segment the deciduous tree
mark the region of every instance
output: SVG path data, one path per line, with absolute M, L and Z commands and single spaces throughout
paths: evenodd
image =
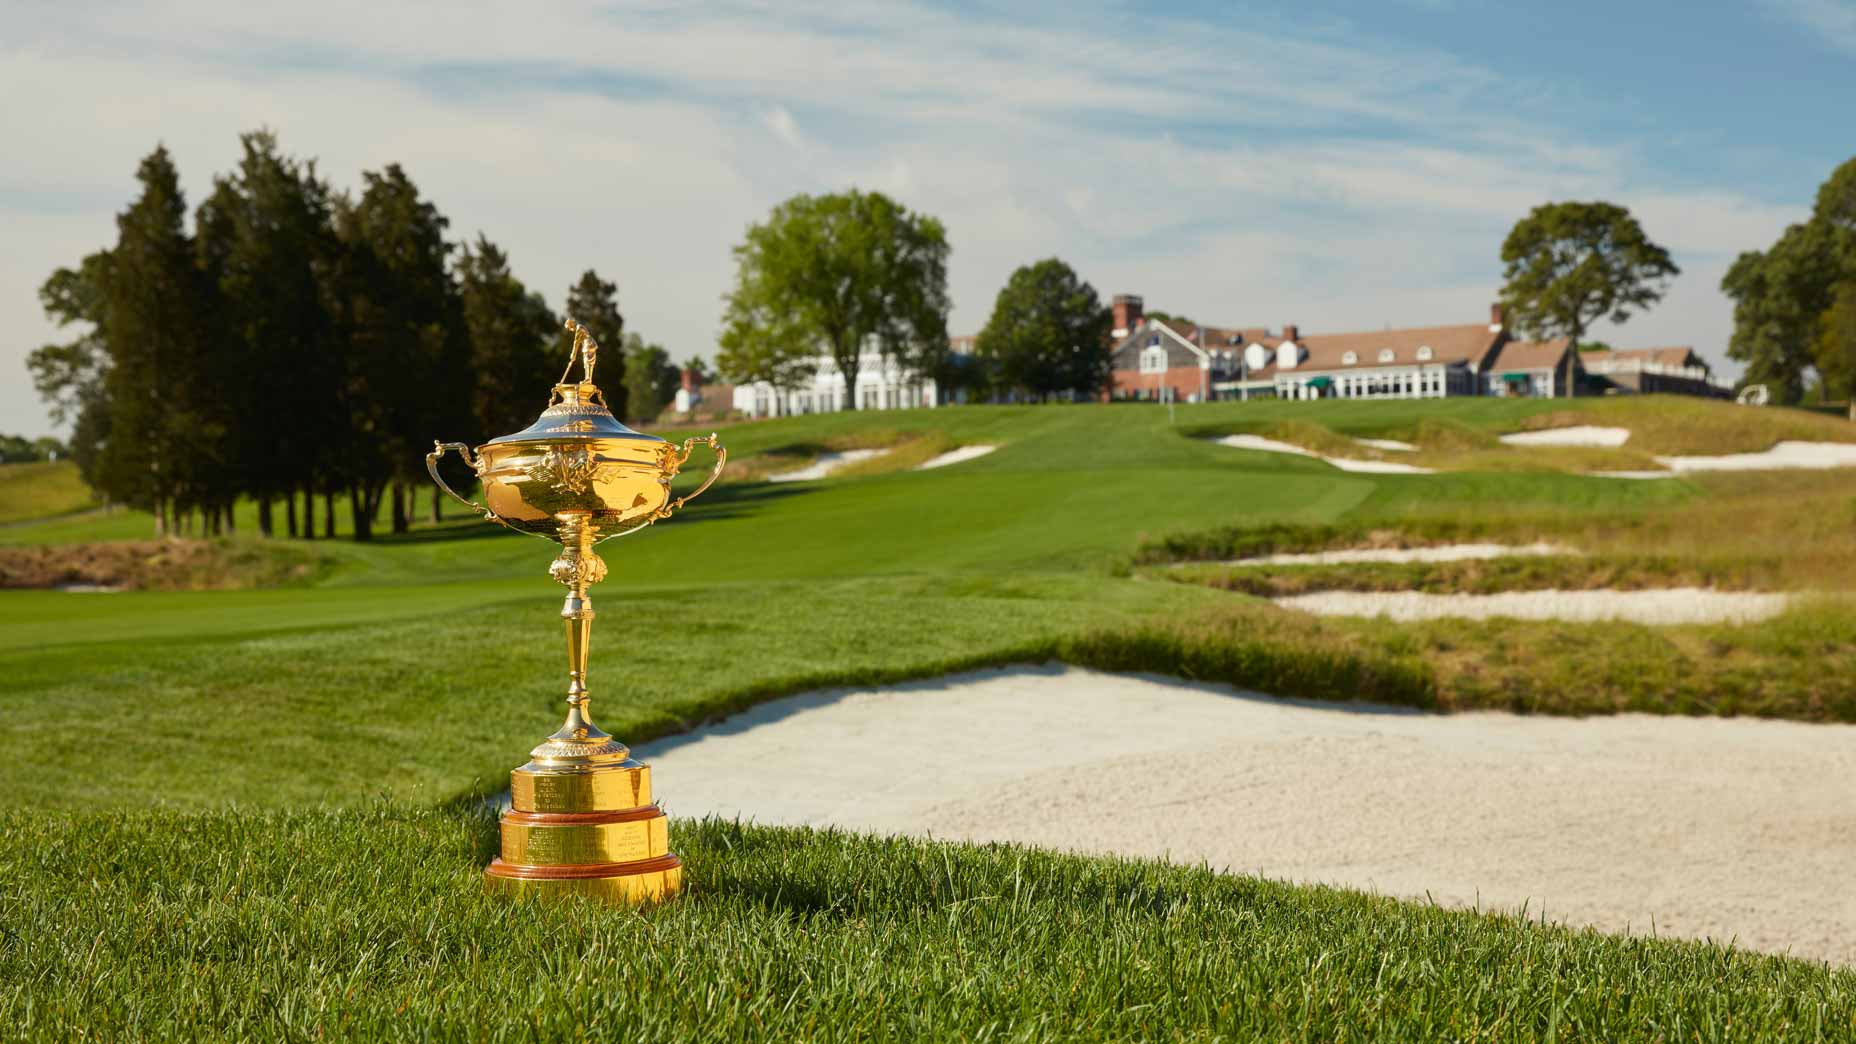
M 1505 285 L 1500 295 L 1518 329 L 1540 338 L 1567 337 L 1576 345 L 1592 323 L 1602 318 L 1619 323 L 1661 299 L 1669 281 L 1681 271 L 1665 249 L 1650 240 L 1628 209 L 1608 202 L 1566 202 L 1541 205 L 1516 224 L 1502 245 Z M 1565 385 L 1571 395 L 1574 376 L 1569 352 Z
M 669 352 L 660 345 L 646 342 L 636 333 L 626 334 L 624 349 L 626 371 L 630 377 L 627 386 L 628 397 L 625 403 L 625 416 L 630 422 L 642 424 L 655 419 L 673 399 L 680 382 L 680 371 L 672 361 Z
M 1061 260 L 1052 258 L 1018 268 L 998 294 L 992 315 L 977 338 L 976 353 L 991 362 L 998 381 L 1042 399 L 1057 393 L 1096 394 L 1110 378 L 1111 362 L 1106 347 L 1113 320 L 1111 312 L 1101 302 L 1094 288 Z
M 726 302 L 720 362 L 730 377 L 790 382 L 808 363 L 805 357 L 823 351 L 845 377 L 843 408 L 856 409 L 856 378 L 867 347 L 919 373 L 934 370 L 947 353 L 946 235 L 938 219 L 913 213 L 882 194 L 851 191 L 820 196 L 798 195 L 777 206 L 765 223 L 751 226 L 743 243 L 734 249 L 739 272 Z

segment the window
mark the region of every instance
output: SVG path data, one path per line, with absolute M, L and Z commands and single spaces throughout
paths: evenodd
M 1343 354 L 1342 361 L 1344 365 L 1352 365 L 1358 362 L 1357 352 L 1349 351 Z
M 1164 373 L 1167 368 L 1167 353 L 1164 347 L 1160 347 L 1157 336 L 1151 344 L 1142 350 L 1140 358 L 1140 372 L 1144 374 L 1153 374 Z
M 1433 350 L 1429 345 L 1418 347 L 1416 354 L 1416 358 L 1420 361 L 1430 361 L 1433 357 Z
M 1382 363 L 1391 362 L 1395 360 L 1395 351 L 1389 348 L 1382 348 L 1378 354 L 1378 361 Z

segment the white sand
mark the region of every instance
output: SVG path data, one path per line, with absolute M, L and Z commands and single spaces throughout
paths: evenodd
M 1561 446 L 1616 447 L 1623 446 L 1631 435 L 1629 429 L 1624 428 L 1583 425 L 1507 434 L 1499 437 L 1502 443 L 1521 446 Z
M 1435 470 L 1400 463 L 1342 458 L 1324 457 L 1298 446 L 1254 435 L 1239 434 L 1226 436 L 1213 440 L 1219 444 L 1234 448 L 1268 452 L 1287 453 L 1322 460 L 1339 469 L 1352 472 L 1374 473 L 1427 474 Z
M 676 816 L 739 816 L 767 823 L 811 824 L 1152 857 L 1300 881 L 1325 882 L 1454 905 L 1511 910 L 1606 930 L 1736 940 L 1745 947 L 1856 964 L 1856 727 L 1764 721 L 1627 716 L 1575 720 L 1485 713 L 1437 716 L 1391 708 L 1274 700 L 1218 686 L 1045 667 L 983 672 L 877 690 L 821 692 L 777 701 L 644 751 L 665 805 Z
M 1358 548 L 1306 553 L 1285 553 L 1233 560 L 1222 564 L 1241 566 L 1354 564 L 1359 563 L 1389 563 L 1442 562 L 1489 559 L 1516 556 L 1575 555 L 1579 552 L 1542 542 L 1528 545 L 1464 544 L 1409 548 Z M 1178 563 L 1185 566 L 1196 563 Z
M 846 465 L 878 456 L 889 451 L 885 449 L 860 449 L 840 452 L 830 452 L 822 454 L 810 465 L 804 468 L 769 476 L 770 482 L 786 482 L 815 480 L 824 478 Z
M 1323 591 L 1274 599 L 1277 605 L 1321 615 L 1358 616 L 1385 616 L 1396 621 L 1504 617 L 1533 620 L 1596 621 L 1619 620 L 1648 624 L 1675 624 L 1755 621 L 1779 614 L 1788 606 L 1789 596 L 1782 594 L 1676 588 L 1652 590 L 1513 591 L 1494 594 L 1433 594 L 1411 591 L 1362 592 L 1348 591 Z
M 1839 443 L 1782 441 L 1764 452 L 1709 456 L 1657 457 L 1658 462 L 1675 471 L 1708 471 L 1786 469 L 1820 469 L 1856 466 L 1856 443 Z
M 993 445 L 971 445 L 959 447 L 937 456 L 919 465 L 917 470 L 933 469 L 964 462 L 982 457 L 994 451 L 997 447 Z
M 1324 461 L 1341 470 L 1360 473 L 1405 474 L 1434 474 L 1434 469 L 1395 462 L 1323 457 Z
M 1367 446 L 1383 450 L 1402 452 L 1415 452 L 1418 447 L 1409 443 L 1395 440 L 1366 438 L 1360 438 L 1355 440 Z

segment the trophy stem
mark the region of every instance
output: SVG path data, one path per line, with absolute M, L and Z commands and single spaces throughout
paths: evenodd
M 563 517 L 561 530 L 562 552 L 550 566 L 550 574 L 569 589 L 561 613 L 565 627 L 569 664 L 568 711 L 564 724 L 531 754 L 539 763 L 561 765 L 600 763 L 624 759 L 630 751 L 592 723 L 588 709 L 590 698 L 586 682 L 592 623 L 596 615 L 587 589 L 606 576 L 606 564 L 592 549 L 597 537 L 596 527 L 587 525 L 584 514 Z

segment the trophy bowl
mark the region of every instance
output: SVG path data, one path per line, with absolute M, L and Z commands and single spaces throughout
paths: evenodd
M 568 644 L 568 710 L 565 724 L 531 751 L 531 761 L 511 773 L 511 806 L 500 819 L 501 853 L 485 871 L 488 888 L 517 895 L 583 894 L 626 903 L 666 899 L 681 889 L 681 863 L 669 850 L 665 816 L 652 797 L 649 767 L 629 758 L 629 749 L 593 724 L 588 708 L 587 663 L 594 614 L 588 588 L 606 576 L 606 565 L 592 547 L 603 539 L 633 533 L 667 517 L 709 488 L 721 473 L 727 455 L 714 434 L 686 439 L 680 446 L 628 427 L 615 418 L 593 380 L 598 345 L 581 325 L 568 318 L 565 328 L 574 335 L 567 368 L 538 419 L 529 427 L 470 448 L 467 444 L 436 442 L 425 463 L 440 489 L 491 522 L 562 545 L 549 571 L 568 591 L 562 611 Z M 448 451 L 456 451 L 481 481 L 486 504 L 475 504 L 448 487 L 437 464 Z M 714 467 L 695 490 L 673 500 L 670 485 L 697 444 L 707 444 L 715 455 Z M 575 360 L 582 364 L 583 380 L 568 382 Z

